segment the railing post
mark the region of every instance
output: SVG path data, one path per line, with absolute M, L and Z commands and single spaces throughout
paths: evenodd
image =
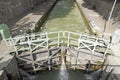
M 80 41 L 82 34 L 80 34 L 80 36 L 78 40 L 78 50 L 80 46 Z
M 50 71 L 51 69 L 51 52 L 52 51 L 48 50 L 48 59 L 49 57 L 48 63 L 48 67 Z
M 106 56 L 107 52 L 110 47 L 111 44 L 108 44 L 104 53 L 104 59 Z
M 68 43 L 67 45 L 69 48 L 70 44 L 70 33 L 68 31 Z
M 34 60 L 33 58 L 31 45 L 30 38 L 29 34 L 28 36 L 27 34 L 27 42 L 29 46 L 30 54 L 32 62 L 32 66 L 35 73 L 36 73 Z
M 45 35 L 46 33 L 46 37 L 47 41 L 46 39 L 47 46 L 46 44 L 48 50 L 49 46 L 49 42 L 48 33 L 46 31 Z
M 60 44 L 60 32 L 58 32 L 58 46 L 57 44 L 58 48 Z
M 98 40 L 98 37 L 97 37 L 93 45 L 92 53 L 91 58 L 92 61 L 93 57 L 97 44 Z
M 74 70 L 76 69 L 78 59 L 79 53 L 79 51 L 77 51 L 77 54 L 75 59 Z
M 18 51 L 15 43 L 13 38 L 10 38 L 14 47 L 16 54 L 17 55 L 18 55 Z

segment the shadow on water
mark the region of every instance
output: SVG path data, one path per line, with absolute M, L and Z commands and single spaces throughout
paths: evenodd
M 114 69 L 110 69 L 108 70 L 104 70 L 102 71 L 99 70 L 92 73 L 86 74 L 85 75 L 84 71 L 78 70 L 67 70 L 69 79 L 67 80 L 119 80 L 120 78 L 120 74 L 114 73 L 117 71 Z M 36 75 L 34 75 L 34 79 L 31 80 L 60 80 L 59 75 L 59 70 L 52 70 L 50 71 L 41 71 Z M 98 72 L 100 71 L 100 73 Z

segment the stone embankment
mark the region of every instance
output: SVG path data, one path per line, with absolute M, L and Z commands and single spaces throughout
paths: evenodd
M 28 32 L 35 27 L 37 23 L 42 22 L 43 22 L 44 18 L 44 16 L 46 16 L 52 8 L 57 1 L 58 0 L 33 0 L 33 1 L 31 0 L 22 0 L 23 1 L 14 0 L 8 1 L 9 0 L 5 1 L 0 1 L 0 14 L 1 12 L 0 17 L 0 23 L 5 23 L 9 25 L 11 30 L 12 35 L 15 36 L 21 33 Z M 31 1 L 32 1 L 33 2 L 32 3 L 30 2 Z
M 114 0 L 83 0 L 85 3 L 83 5 L 90 9 L 95 11 L 96 12 L 101 16 L 102 16 L 102 17 L 105 21 L 108 20 L 109 15 L 114 2 Z M 112 25 L 116 27 L 116 28 L 120 28 L 120 1 L 118 0 L 117 1 L 117 2 L 113 12 L 111 21 L 110 22 L 110 27 Z
M 32 6 L 36 6 L 37 5 L 41 2 L 45 1 L 47 0 L 1 0 L 0 3 L 0 23 L 7 23 L 13 19 L 15 19 L 26 12 L 30 10 Z
M 107 20 L 112 7 L 114 2 L 114 0 L 84 0 L 85 4 L 84 2 L 84 5 L 89 5 L 90 8 L 96 8 L 94 10 L 98 12 L 102 17 L 103 15 L 103 18 Z M 119 25 L 120 23 L 120 8 L 119 10 L 120 6 L 120 1 L 118 0 L 117 1 L 117 3 L 114 9 L 113 16 L 112 14 L 112 19 L 113 23 L 111 24 L 117 25 L 115 26 L 120 27 Z
M 115 15 L 118 14 L 120 10 L 116 11 L 116 10 L 120 8 L 116 7 L 119 6 L 119 1 L 115 7 L 114 12 L 112 18 L 109 22 L 109 23 L 107 22 L 109 14 L 110 10 L 111 12 L 111 6 L 112 8 L 113 1 L 108 2 L 110 1 L 96 0 L 76 0 L 83 12 L 86 18 L 87 19 L 90 26 L 93 31 L 94 32 L 98 34 L 98 35 L 102 37 L 104 35 L 105 38 L 109 39 L 111 35 L 112 36 L 114 32 L 114 31 L 120 27 L 119 22 L 119 17 L 120 15 Z M 118 17 L 115 17 L 116 16 Z

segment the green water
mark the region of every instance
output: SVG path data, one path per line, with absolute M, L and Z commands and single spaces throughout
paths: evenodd
M 38 73 L 40 74 L 35 75 L 35 76 L 34 80 L 60 80 L 59 76 L 60 78 L 59 73 L 61 72 L 57 70 L 53 70 L 51 71 L 42 71 Z M 67 70 L 69 79 L 67 80 L 86 80 L 84 75 L 81 71 Z
M 83 19 L 83 18 L 79 10 L 79 9 L 75 3 L 71 0 L 60 0 L 55 6 L 48 17 L 48 18 L 45 22 L 42 27 L 43 27 L 41 31 L 49 32 L 56 31 L 69 31 L 76 32 L 81 33 L 79 32 L 84 32 L 87 27 L 85 26 L 87 26 Z
M 85 31 L 87 28 L 87 26 L 83 19 L 83 18 L 79 10 L 79 9 L 75 3 L 71 0 L 60 0 L 55 6 L 48 17 L 48 18 L 43 25 L 41 29 L 43 30 L 40 30 L 45 32 L 60 31 L 69 31 L 76 32 L 80 33 Z M 54 70 L 50 71 L 40 71 L 36 76 L 35 74 L 35 79 L 33 80 L 60 80 L 59 75 L 60 71 L 58 70 Z M 69 80 L 86 80 L 83 73 L 81 71 L 67 70 L 68 74 Z

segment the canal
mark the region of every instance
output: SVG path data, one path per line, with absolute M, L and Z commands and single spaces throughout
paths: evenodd
M 43 32 L 47 32 L 62 31 L 69 31 L 73 32 L 82 33 L 86 31 L 86 30 L 88 31 L 87 27 L 88 28 L 89 27 L 84 20 L 84 19 L 76 3 L 72 0 L 59 0 L 58 2 L 50 13 L 47 19 L 43 24 L 41 30 Z M 49 71 L 45 70 L 46 71 L 38 71 L 40 72 L 36 75 L 34 75 L 34 80 L 61 80 L 59 75 L 60 71 L 61 70 L 53 70 Z M 67 71 L 68 75 L 68 79 L 66 80 L 86 80 L 84 76 L 84 73 L 80 71 L 68 70 Z
M 41 29 L 41 31 L 47 32 L 58 31 L 70 31 L 80 33 L 85 31 L 86 29 L 87 31 L 87 27 L 89 27 L 85 22 L 83 17 L 77 5 L 73 0 L 62 0 L 58 1 L 58 2 L 50 13 L 47 20 L 45 21 Z

